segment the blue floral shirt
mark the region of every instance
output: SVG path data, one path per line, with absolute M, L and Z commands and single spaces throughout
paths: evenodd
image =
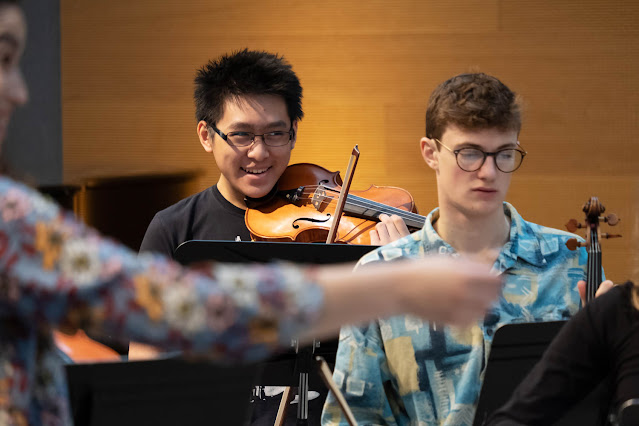
M 341 330 L 334 379 L 342 391 L 360 425 L 472 425 L 483 374 L 493 336 L 497 328 L 506 323 L 544 321 L 566 319 L 576 312 L 580 303 L 576 285 L 580 279 L 585 279 L 586 250 L 569 251 L 564 243 L 576 235 L 526 222 L 509 203 L 504 203 L 504 211 L 511 220 L 510 236 L 492 268 L 504 276 L 505 285 L 499 300 L 483 320 L 468 328 L 446 327 L 409 316 L 400 316 L 379 320 L 363 327 L 345 327 Z M 432 226 L 439 214 L 437 209 L 430 213 L 422 230 L 369 253 L 360 260 L 359 265 L 402 258 L 417 258 L 427 254 L 456 255 L 455 250 L 440 238 Z M 322 416 L 322 425 L 347 424 L 333 395 L 329 395 Z
M 289 345 L 292 337 L 315 321 L 323 303 L 323 293 L 306 271 L 287 265 L 252 266 L 208 265 L 194 271 L 185 269 L 161 256 L 145 255 L 140 257 L 117 243 L 103 238 L 33 190 L 0 176 L 0 425 L 71 425 L 63 366 L 51 336 L 52 327 L 67 329 L 82 328 L 192 354 L 205 354 L 214 359 L 230 361 L 249 361 L 266 357 L 278 349 Z

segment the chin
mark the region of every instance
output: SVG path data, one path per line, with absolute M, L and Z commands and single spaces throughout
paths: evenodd
M 503 201 L 498 201 L 500 202 L 481 204 L 477 206 L 476 205 L 476 209 L 477 213 L 482 214 L 489 215 L 487 214 L 492 214 L 498 211 L 502 211 L 503 207 Z
M 497 203 L 495 202 L 485 203 L 487 202 L 476 202 L 460 206 L 462 211 L 466 212 L 467 215 L 472 216 L 485 216 L 493 214 L 497 211 L 502 209 L 502 203 L 501 201 Z
M 244 193 L 247 197 L 256 199 L 261 198 L 269 194 L 269 193 L 273 187 L 273 185 L 272 185 L 267 188 L 249 188 L 245 191 L 243 191 L 243 195 Z

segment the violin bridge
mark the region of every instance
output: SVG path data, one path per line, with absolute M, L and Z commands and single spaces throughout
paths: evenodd
M 326 192 L 324 187 L 320 185 L 314 192 L 311 201 L 313 205 L 317 211 L 321 211 L 323 208 L 322 203 L 324 203 L 326 199 Z

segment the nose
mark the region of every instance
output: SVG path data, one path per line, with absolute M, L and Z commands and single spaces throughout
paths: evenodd
M 482 179 L 494 179 L 499 171 L 496 165 L 496 157 L 493 155 L 487 157 L 483 164 L 477 172 L 479 177 Z
M 269 157 L 270 154 L 268 148 L 264 142 L 264 137 L 260 135 L 256 135 L 253 143 L 249 146 L 249 150 L 247 154 L 250 158 L 254 159 L 257 161 L 261 161 Z M 262 139 L 258 143 L 258 138 Z
M 19 69 L 13 69 L 7 77 L 4 89 L 7 99 L 13 106 L 20 106 L 26 103 L 28 99 L 28 90 L 21 72 Z

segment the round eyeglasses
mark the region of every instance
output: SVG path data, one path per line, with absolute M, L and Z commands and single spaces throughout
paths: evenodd
M 485 162 L 486 158 L 490 156 L 494 158 L 497 169 L 504 173 L 511 173 L 515 171 L 520 167 L 527 152 L 519 149 L 511 148 L 507 148 L 492 152 L 486 152 L 480 149 L 469 147 L 452 150 L 437 139 L 433 138 L 434 141 L 455 155 L 457 164 L 461 169 L 467 172 L 473 172 L 479 170 Z
M 290 142 L 293 136 L 294 132 L 292 128 L 287 131 L 273 131 L 262 134 L 256 134 L 251 132 L 237 131 L 230 132 L 226 134 L 222 132 L 213 125 L 211 128 L 224 140 L 232 146 L 243 147 L 251 145 L 257 136 L 261 136 L 265 145 L 272 147 L 284 146 Z

